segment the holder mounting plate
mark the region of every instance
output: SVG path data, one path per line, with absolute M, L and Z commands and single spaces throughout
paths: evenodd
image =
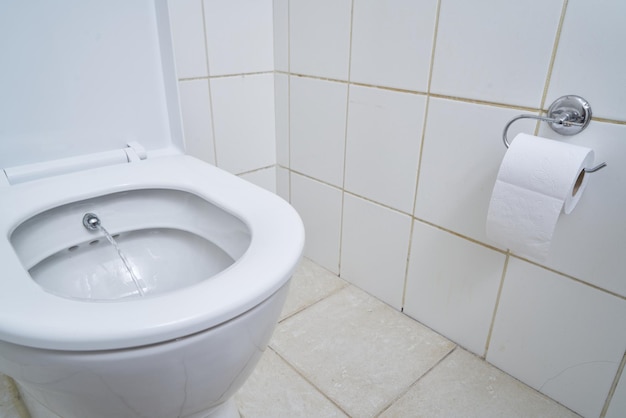
M 572 95 L 567 95 L 556 99 L 548 109 L 548 117 L 561 122 L 549 122 L 549 126 L 557 133 L 568 136 L 577 134 L 586 128 L 590 121 L 592 115 L 591 108 L 588 102 L 580 96 Z

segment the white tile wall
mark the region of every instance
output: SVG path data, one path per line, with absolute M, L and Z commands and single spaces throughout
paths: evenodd
M 599 416 L 626 347 L 626 329 L 620 319 L 626 318 L 626 301 L 518 259 L 510 258 L 487 358 L 493 364 L 586 417 Z
M 349 194 L 345 194 L 343 211 L 341 259 L 341 277 L 356 285 L 395 308 L 399 310 L 402 305 L 402 290 L 404 285 L 405 263 L 408 253 L 411 218 L 406 215 Z
M 349 94 L 349 106 L 346 150 L 345 189 L 407 213 L 412 213 L 420 149 L 425 105 L 425 97 L 421 95 L 405 93 L 360 86 L 351 86 Z
M 290 136 L 291 168 L 337 186 L 342 186 L 343 182 L 346 117 L 347 84 L 322 80 L 291 76 L 290 81 Z
M 344 80 L 348 79 L 350 36 L 351 0 L 291 0 L 289 4 L 290 30 L 289 34 L 290 56 L 290 71 L 299 74 L 314 75 L 333 79 Z
M 289 71 L 289 0 L 273 0 L 273 19 L 274 41 L 274 69 L 277 71 Z
M 236 174 L 245 173 L 274 166 L 277 162 L 276 137 L 279 131 L 282 151 L 288 132 L 288 117 L 285 111 L 288 105 L 288 90 L 283 78 L 276 78 L 276 92 L 274 85 L 274 47 L 279 51 L 281 38 L 283 54 L 277 58 L 278 62 L 287 60 L 286 44 L 288 0 L 277 1 L 276 10 L 272 0 L 238 0 L 227 2 L 212 0 L 168 0 L 177 75 L 179 80 L 182 114 L 187 152 Z M 274 37 L 274 19 L 284 22 L 282 36 Z
M 170 23 L 172 28 L 176 67 L 178 78 L 205 77 L 208 75 L 207 60 L 204 38 L 204 24 L 201 0 L 178 0 L 176 1 L 169 1 Z
M 260 75 L 223 77 L 211 79 L 210 84 L 213 106 L 214 127 L 217 158 L 217 166 L 236 174 L 272 165 L 276 163 L 274 104 L 274 78 L 272 74 L 262 74 Z
M 339 252 L 341 228 L 342 192 L 336 188 L 297 174 L 291 173 L 291 202 L 301 216 L 305 226 L 306 236 L 305 252 L 307 256 L 314 257 L 317 263 L 337 274 L 339 270 Z
M 277 167 L 276 190 L 277 194 L 285 200 L 289 202 L 291 201 L 290 194 L 290 173 L 288 169 L 279 166 Z
M 540 135 L 591 148 L 595 151 L 595 163 L 606 161 L 608 166 L 600 171 L 589 175 L 588 185 L 574 211 L 568 215 L 561 215 L 557 224 L 546 266 L 573 276 L 604 289 L 626 296 L 626 259 L 623 254 L 626 247 L 626 222 L 624 216 L 626 205 L 626 194 L 624 187 L 626 179 L 626 166 L 621 162 L 626 160 L 626 125 L 593 121 L 586 130 L 573 137 L 563 137 L 553 132 L 546 126 L 541 126 Z
M 289 76 L 277 73 L 274 77 L 275 115 L 275 119 L 276 155 L 277 163 L 287 167 L 289 166 L 289 153 L 290 149 L 289 142 Z
M 221 75 L 270 71 L 274 69 L 273 7 L 272 0 L 232 0 L 228 1 L 214 0 L 204 0 L 206 35 L 210 75 Z
M 427 88 L 431 56 L 437 2 L 433 0 L 398 0 L 388 1 L 366 0 L 355 0 L 353 16 L 350 79 L 354 82 L 425 92 Z
M 480 356 L 484 355 L 505 261 L 505 255 L 429 225 L 416 221 L 413 227 L 411 250 L 405 297 L 404 312 L 421 322 L 427 324 L 462 346 Z
M 193 80 L 179 81 L 180 104 L 181 108 L 186 152 L 191 155 L 215 165 L 215 148 L 213 138 L 212 124 L 210 116 L 211 112 L 209 88 L 209 81 L 206 79 L 197 79 Z
M 574 93 L 583 97 L 591 103 L 594 115 L 601 117 L 623 121 L 626 120 L 626 84 L 623 80 L 626 69 L 626 55 L 617 51 L 623 51 L 626 35 L 626 27 L 623 23 L 626 15 L 626 3 L 614 0 L 604 0 L 595 2 L 571 1 L 568 5 L 547 97 L 547 106 L 560 96 Z
M 571 365 L 591 362 L 583 367 L 573 367 L 539 388 L 567 406 L 597 417 L 615 377 L 615 364 L 624 354 L 622 318 L 626 291 L 626 237 L 624 180 L 626 85 L 623 81 L 624 55 L 619 53 L 626 32 L 621 23 L 626 7 L 620 0 L 583 1 L 471 2 L 462 1 L 284 0 L 220 2 L 171 1 L 173 27 L 187 142 L 210 162 L 209 127 L 215 128 L 215 160 L 219 166 L 254 177 L 277 171 L 276 190 L 300 211 L 307 229 L 306 255 L 399 309 L 404 297 L 406 312 L 479 354 L 488 343 L 488 357 L 513 374 L 520 367 L 533 371 L 535 357 L 549 366 L 520 379 L 547 381 Z M 496 293 L 506 252 L 492 246 L 483 233 L 487 204 L 504 150 L 500 136 L 505 123 L 519 113 L 540 113 L 557 96 L 576 93 L 588 99 L 599 119 L 570 141 L 592 147 L 609 166 L 594 175 L 576 211 L 560 219 L 545 268 L 510 257 L 501 298 Z M 559 138 L 542 124 L 521 120 L 511 127 L 510 138 L 520 131 Z M 623 377 L 606 412 L 609 417 L 625 416 Z M 425 138 L 421 151 L 411 139 L 424 123 Z M 589 373 L 595 386 L 587 390 L 580 375 Z M 488 338 L 496 301 L 496 328 Z M 207 95 L 208 84 L 213 112 L 200 97 Z M 414 214 L 411 208 L 416 177 L 418 181 Z M 260 72 L 264 73 L 241 79 L 241 74 Z M 549 66 L 555 52 L 553 71 Z
M 431 88 L 432 92 L 446 95 L 539 108 L 545 83 L 563 2 L 559 0 L 527 0 L 523 2 L 496 2 L 485 0 L 470 2 L 462 0 L 446 0 L 441 5 Z
M 269 191 L 273 193 L 277 193 L 277 177 L 276 166 L 270 167 L 246 173 L 240 175 L 240 177 Z
M 490 198 L 499 167 L 506 150 L 501 138 L 503 126 L 521 112 L 517 110 L 445 99 L 431 98 L 428 111 L 428 117 L 416 201 L 415 216 L 461 234 L 488 243 L 485 232 L 486 216 Z M 511 138 L 519 131 L 533 132 L 534 122 L 524 120 L 513 125 L 509 131 Z
M 354 0 L 352 23 L 345 2 L 307 4 L 294 0 L 289 2 L 290 72 L 307 76 L 290 79 L 291 169 L 347 190 L 342 210 L 341 275 L 392 305 L 404 296 L 406 313 L 419 315 L 425 323 L 481 355 L 485 350 L 491 326 L 505 257 L 504 249 L 493 248 L 484 233 L 486 213 L 494 181 L 505 150 L 500 137 L 505 124 L 520 113 L 540 113 L 544 92 L 548 86 L 546 108 L 554 97 L 565 94 L 590 94 L 599 105 L 619 109 L 623 93 L 620 71 L 624 61 L 613 43 L 622 38 L 620 24 L 604 30 L 602 21 L 606 12 L 618 17 L 623 6 L 616 0 L 602 3 L 597 7 L 570 0 L 566 5 L 561 38 L 557 39 L 564 1 L 512 3 L 441 1 L 439 13 L 430 2 L 421 2 L 418 15 L 415 2 L 377 2 Z M 621 193 L 624 176 L 618 162 L 624 160 L 622 124 L 594 121 L 586 132 L 573 140 L 591 144 L 610 167 L 597 173 L 575 213 L 559 221 L 551 255 L 545 266 L 624 296 L 626 267 L 620 254 L 625 249 L 626 225 L 618 214 L 626 211 L 626 195 Z M 415 166 L 419 172 L 414 216 L 433 225 L 415 221 L 405 291 L 392 278 L 408 265 L 397 248 L 388 256 L 383 250 L 411 234 L 410 223 L 397 222 L 392 228 L 387 217 L 391 213 L 400 219 L 402 215 L 375 202 L 406 211 Z M 425 136 L 421 154 L 415 152 L 406 127 L 416 123 L 408 104 L 393 101 L 403 94 L 394 89 L 426 92 Z M 595 32 L 587 38 L 603 45 L 578 53 L 588 57 L 582 73 L 561 65 L 576 54 L 576 47 L 587 30 Z M 554 136 L 534 121 L 517 121 L 509 131 L 509 139 L 521 132 Z M 337 94 L 323 102 L 319 97 L 330 97 L 327 78 L 368 85 L 350 84 L 348 97 Z M 603 402 L 614 377 L 600 372 L 601 389 L 588 395 L 595 406 Z M 568 295 L 558 290 L 549 306 L 568 305 Z M 511 330 L 520 335 L 529 324 L 523 315 Z M 574 408 L 570 395 L 556 391 L 550 395 Z M 550 362 L 560 354 L 546 347 L 537 350 Z M 512 301 L 500 297 L 496 313 L 510 308 Z M 620 112 L 595 111 L 597 115 L 623 120 Z M 432 74 L 428 74 L 435 27 L 437 29 Z M 623 344 L 604 339 L 612 351 L 623 351 Z M 389 265 L 387 274 L 374 273 L 378 264 Z M 619 319 L 609 316 L 603 318 L 614 330 Z M 513 367 L 518 360 L 513 355 L 502 362 Z M 581 245 L 581 236 L 591 237 L 593 245 Z M 557 53 L 551 80 L 549 67 L 556 49 Z M 568 29 L 583 21 L 584 32 Z M 574 349 L 572 357 L 584 362 L 582 353 Z M 541 289 L 541 284 L 530 284 L 529 293 Z M 376 246 L 366 235 L 382 237 Z M 292 182 L 292 201 L 300 186 Z M 345 181 L 342 185 L 341 169 L 345 160 Z M 463 326 L 451 318 L 456 316 L 468 323 Z M 348 80 L 346 72 L 347 57 L 351 57 Z M 566 283 L 575 283 L 571 278 L 557 276 Z M 599 290 L 602 297 L 617 297 Z M 325 33 L 321 21 L 330 22 Z M 345 139 L 340 130 L 347 123 Z M 351 41 L 346 34 L 351 23 Z M 587 291 L 579 296 L 587 302 Z M 351 192 L 371 200 L 361 200 Z

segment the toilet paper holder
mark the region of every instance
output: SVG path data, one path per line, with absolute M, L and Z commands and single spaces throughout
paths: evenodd
M 591 108 L 588 102 L 580 96 L 572 95 L 567 95 L 556 99 L 549 108 L 546 116 L 540 116 L 529 114 L 523 114 L 516 117 L 507 123 L 504 129 L 502 138 L 506 148 L 509 148 L 510 144 L 507 137 L 508 130 L 512 123 L 521 119 L 533 119 L 547 122 L 552 130 L 562 135 L 570 136 L 578 133 L 585 129 L 591 120 Z M 583 169 L 587 173 L 592 173 L 604 168 L 607 164 L 604 162 L 594 167 Z

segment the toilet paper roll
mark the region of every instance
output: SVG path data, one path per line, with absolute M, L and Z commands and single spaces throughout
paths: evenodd
M 525 134 L 518 134 L 508 149 L 501 164 L 491 198 L 487 216 L 487 236 L 497 243 L 520 255 L 539 261 L 544 261 L 547 257 L 555 228 L 561 212 L 568 214 L 574 209 L 584 191 L 588 180 L 583 168 L 591 166 L 594 156 L 593 150 L 587 148 Z

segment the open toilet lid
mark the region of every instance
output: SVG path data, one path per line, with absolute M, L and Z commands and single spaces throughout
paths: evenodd
M 167 6 L 166 0 L 86 0 L 70 2 L 62 0 L 53 2 L 0 2 L 0 54 L 4 59 L 0 82 L 0 169 L 125 148 L 129 142 L 139 142 L 149 154 L 182 153 L 183 144 Z

